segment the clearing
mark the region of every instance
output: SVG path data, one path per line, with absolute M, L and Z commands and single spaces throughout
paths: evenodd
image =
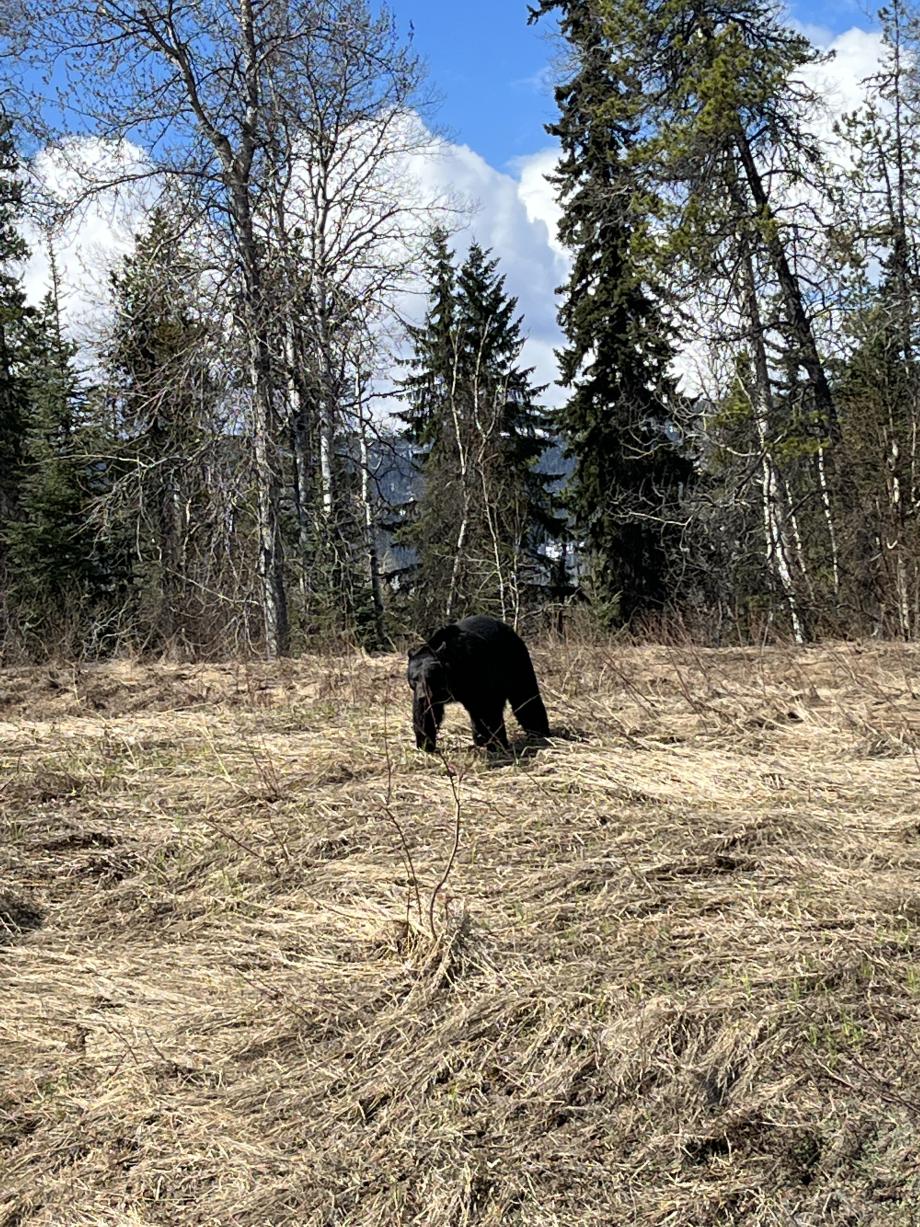
M 3 670 L 0 682 L 0 1227 L 365 1225 L 598 1227 L 619 1224 L 920 1225 L 920 649 L 887 645 L 724 651 L 571 645 L 534 654 L 557 739 L 531 753 L 490 762 L 471 751 L 463 710 L 449 708 L 444 760 L 414 752 L 402 658 L 322 657 L 271 665 L 137 665 Z M 446 884 L 434 890 L 449 864 L 459 806 L 460 845 Z

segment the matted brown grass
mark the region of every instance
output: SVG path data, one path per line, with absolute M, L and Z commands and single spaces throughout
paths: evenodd
M 497 1225 L 920 1224 L 920 651 L 887 646 L 721 651 L 569 647 L 535 654 L 556 734 L 550 744 L 490 762 L 472 752 L 462 710 L 449 709 L 443 761 L 414 752 L 401 659 L 322 658 L 279 665 L 6 670 L 0 687 L 0 1225 Z M 451 852 L 458 803 L 461 840 L 448 882 L 431 902 Z

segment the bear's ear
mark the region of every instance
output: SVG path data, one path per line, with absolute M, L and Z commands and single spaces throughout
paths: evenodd
M 450 624 L 436 631 L 429 641 L 429 647 L 439 656 L 443 655 L 446 650 L 460 638 L 462 633 L 456 624 Z

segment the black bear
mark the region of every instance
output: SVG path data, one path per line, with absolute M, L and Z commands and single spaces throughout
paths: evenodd
M 476 746 L 509 748 L 503 715 L 505 703 L 509 702 L 519 724 L 525 731 L 546 737 L 549 731 L 548 719 L 527 647 L 510 626 L 487 615 L 474 615 L 437 629 L 424 646 L 409 652 L 408 680 L 413 692 L 413 721 L 417 747 L 433 753 L 446 702 L 459 701 L 470 715 Z

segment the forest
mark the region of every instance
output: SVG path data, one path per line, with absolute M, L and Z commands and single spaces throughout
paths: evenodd
M 377 648 L 475 610 L 527 628 L 582 626 L 644 638 L 679 635 L 711 646 L 866 637 L 915 640 L 920 632 L 920 193 L 920 18 L 907 0 L 881 10 L 882 54 L 857 110 L 832 114 L 813 81 L 824 54 L 768 0 L 536 1 L 519 16 L 553 36 L 555 117 L 545 134 L 560 150 L 552 177 L 569 271 L 554 306 L 564 336 L 554 396 L 524 360 L 527 321 L 507 286 L 501 253 L 461 239 L 469 220 L 464 201 L 414 191 L 405 168 L 429 149 L 436 123 L 433 83 L 396 13 L 369 0 L 55 0 L 0 6 L 0 652 L 12 664 L 60 656 L 99 660 L 126 650 L 199 659 L 248 654 L 277 658 L 331 642 Z M 131 248 L 108 271 L 95 336 L 76 338 L 66 324 L 58 237 L 100 193 L 140 192 L 145 208 Z M 40 305 L 27 300 L 21 267 L 37 244 L 49 264 L 49 291 Z
M 920 1199 L 920 10 L 901 0 L 842 34 L 801 23 L 832 7 L 753 0 L 0 0 L 0 1227 L 919 1227 Z M 443 626 L 477 613 L 505 619 L 526 643 L 533 669 L 510 656 L 511 632 Z M 492 745 L 508 697 L 507 741 Z

